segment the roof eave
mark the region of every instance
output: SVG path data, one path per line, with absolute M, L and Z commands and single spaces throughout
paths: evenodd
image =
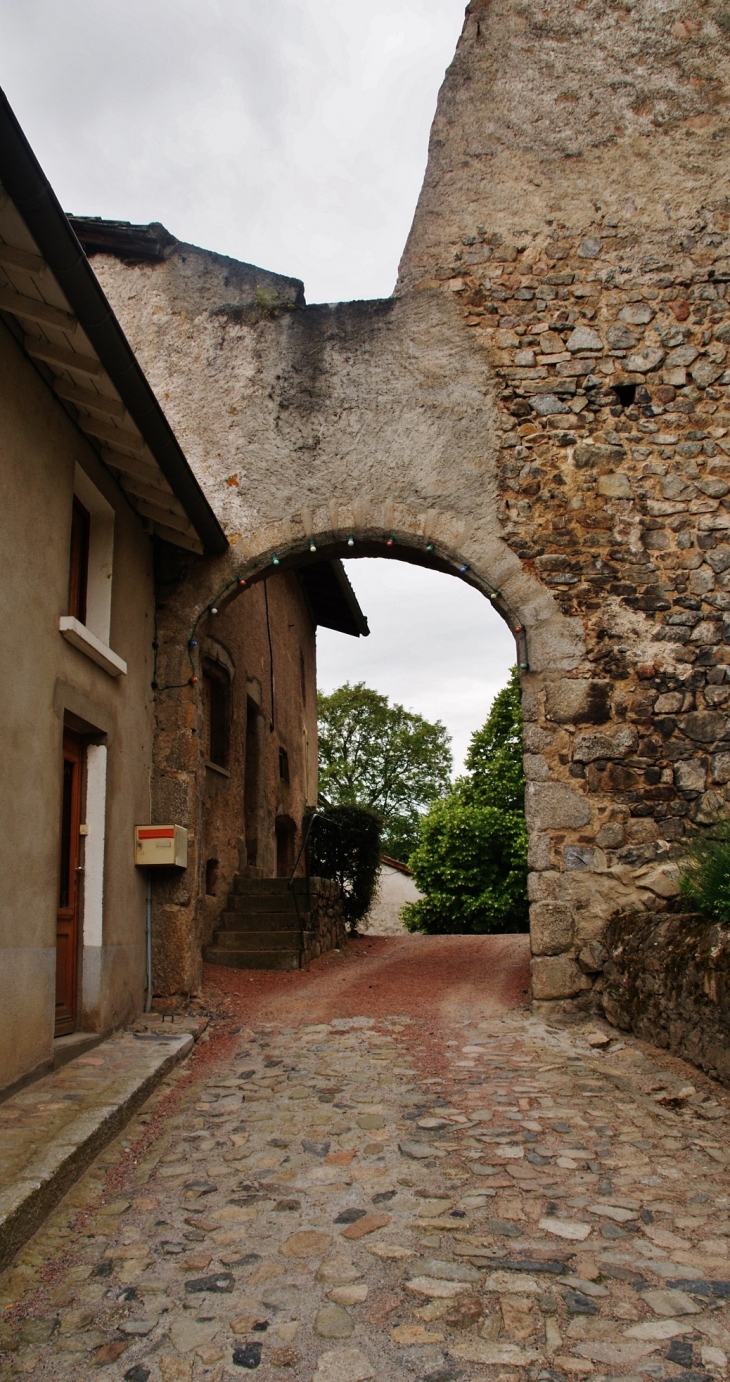
M 0 180 L 19 211 L 40 251 L 130 415 L 198 535 L 207 554 L 222 554 L 228 546 L 227 538 L 186 459 L 170 425 L 125 336 L 73 230 L 15 116 L 4 93 L 0 89 Z

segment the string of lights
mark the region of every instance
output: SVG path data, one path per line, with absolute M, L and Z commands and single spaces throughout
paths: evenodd
M 194 650 L 198 646 L 197 635 L 200 623 L 207 615 L 216 616 L 236 595 L 263 575 L 268 567 L 279 568 L 286 559 L 307 551 L 313 555 L 318 549 L 313 538 L 280 549 L 267 559 L 253 564 L 246 577 L 239 575 L 228 581 L 198 613 L 187 641 L 186 650 L 192 674 L 184 682 L 159 685 L 153 680 L 153 689 L 159 692 L 181 689 L 198 684 Z M 517 642 L 518 668 L 523 671 L 529 671 L 527 633 L 519 618 L 505 599 L 501 591 L 480 575 L 467 563 L 440 549 L 436 543 L 428 541 L 421 550 L 447 563 L 483 593 L 505 618 Z M 392 535 L 384 539 L 384 545 L 390 549 L 400 544 Z M 351 533 L 346 540 L 348 548 L 354 549 L 358 541 Z M 414 549 L 417 545 L 410 541 L 402 544 Z M 373 540 L 368 539 L 369 547 Z

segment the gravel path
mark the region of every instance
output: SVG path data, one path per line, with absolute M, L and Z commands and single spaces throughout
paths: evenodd
M 498 1382 L 627 1377 L 707 1382 L 726 1375 L 730 1344 L 730 1211 L 725 1098 L 705 1077 L 641 1044 L 593 1026 L 558 1031 L 531 1017 L 524 1003 L 526 937 L 362 940 L 299 975 L 267 975 L 211 969 L 206 994 L 217 1016 L 210 1036 L 97 1162 L 0 1280 L 2 1379 L 23 1375 L 55 1382 L 233 1382 L 255 1371 L 261 1382 L 402 1382 Z

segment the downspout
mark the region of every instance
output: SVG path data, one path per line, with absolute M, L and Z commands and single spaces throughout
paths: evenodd
M 147 984 L 145 1008 L 146 1013 L 151 1012 L 152 1008 L 152 869 L 148 867 L 147 872 L 146 913 L 146 945 L 147 967 Z

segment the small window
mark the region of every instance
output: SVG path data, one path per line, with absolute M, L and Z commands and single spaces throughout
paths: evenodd
M 89 512 L 75 496 L 73 502 L 69 575 L 69 614 L 82 624 L 86 624 L 89 557 L 90 521 Z
M 278 752 L 279 760 L 279 776 L 281 781 L 288 784 L 289 782 L 289 769 L 288 754 L 286 750 L 280 747 Z
M 205 891 L 207 896 L 215 896 L 216 892 L 218 872 L 218 858 L 209 858 L 206 863 L 205 876 Z
M 230 709 L 230 686 L 227 674 L 216 665 L 209 665 L 205 670 L 203 680 L 205 700 L 207 743 L 207 760 L 216 766 L 227 769 L 229 753 Z

